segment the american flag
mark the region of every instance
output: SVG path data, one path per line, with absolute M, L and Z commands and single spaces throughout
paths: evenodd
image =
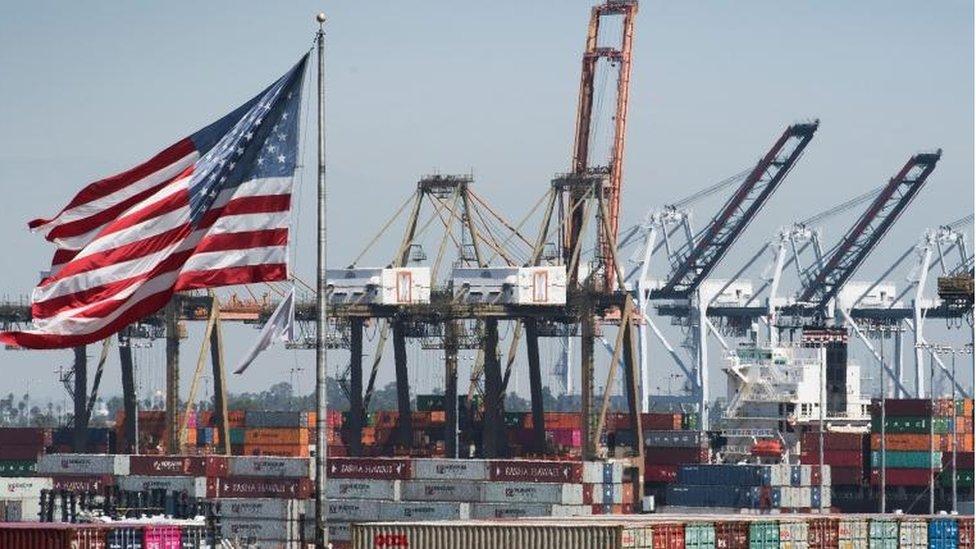
M 173 145 L 137 167 L 85 186 L 55 218 L 34 220 L 28 225 L 57 246 L 50 273 L 32 292 L 33 330 L 0 333 L 0 342 L 28 348 L 64 348 L 96 342 L 161 309 L 176 291 L 285 279 L 287 275 L 287 247 L 292 181 L 296 167 L 300 100 L 307 55 L 286 74 L 254 98 L 221 119 Z

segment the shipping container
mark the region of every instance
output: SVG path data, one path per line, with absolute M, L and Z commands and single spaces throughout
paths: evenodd
M 99 454 L 49 454 L 39 457 L 37 464 L 37 472 L 44 475 L 55 474 L 70 474 L 93 475 L 107 474 L 120 476 L 129 474 L 129 456 L 123 455 Z
M 156 456 L 134 455 L 129 457 L 129 473 L 134 475 L 179 476 L 228 476 L 228 458 L 220 456 Z
M 266 456 L 233 456 L 228 459 L 227 466 L 229 475 L 241 477 L 271 477 L 312 478 L 312 461 L 307 458 L 298 458 Z
M 579 549 L 625 549 L 623 544 L 625 527 L 618 524 L 596 524 L 574 525 L 522 522 L 523 521 L 498 523 L 380 523 L 352 524 L 352 548 L 359 549 L 414 547 L 428 549 L 501 549 L 529 547 L 544 549 L 570 548 Z
M 222 478 L 207 478 L 207 498 L 222 498 L 226 497 L 237 498 L 243 497 L 301 499 L 311 497 L 314 487 L 311 479 L 287 478 L 235 477 Z
M 488 480 L 490 476 L 488 460 L 429 459 L 417 459 L 412 462 L 412 475 L 413 479 L 448 480 Z
M 326 494 L 327 498 L 348 499 L 382 499 L 394 501 L 400 500 L 405 486 L 401 487 L 401 483 L 410 481 L 375 479 L 330 479 L 326 484 Z
M 244 424 L 249 430 L 252 428 L 293 428 L 314 426 L 314 423 L 309 423 L 309 413 L 305 411 L 268 411 L 248 410 L 245 415 Z
M 2 523 L 0 527 L 0 548 L 9 549 L 106 549 L 105 529 L 96 526 L 53 523 L 42 524 L 36 523 Z
M 412 460 L 400 458 L 329 458 L 327 465 L 329 478 L 371 478 L 392 480 L 396 479 L 407 480 L 412 479 Z
M 582 482 L 582 466 L 581 462 L 557 461 L 505 460 L 492 460 L 489 466 L 489 476 L 492 481 L 508 481 L 538 483 L 550 482 L 557 483 Z

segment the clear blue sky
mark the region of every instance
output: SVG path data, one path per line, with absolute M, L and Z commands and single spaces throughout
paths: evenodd
M 282 73 L 311 45 L 314 12 L 328 12 L 328 126 L 333 264 L 347 262 L 425 172 L 474 172 L 479 191 L 515 219 L 546 190 L 551 174 L 568 168 L 582 45 L 591 2 L 291 2 L 232 1 L 144 3 L 7 2 L 0 23 L 0 102 L 0 183 L 5 192 L 0 226 L 8 251 L 0 257 L 1 291 L 8 296 L 26 295 L 49 256 L 48 246 L 26 230 L 26 220 L 56 212 L 82 184 L 138 162 L 236 106 Z M 973 204 L 973 2 L 961 0 L 926 3 L 887 0 L 799 2 L 758 0 L 749 2 L 643 1 L 638 17 L 623 207 L 626 222 L 640 219 L 645 211 L 750 166 L 788 122 L 818 116 L 822 126 L 804 159 L 737 249 L 740 257 L 780 226 L 886 182 L 914 151 L 941 147 L 945 153 L 929 185 L 877 253 L 890 258 L 915 241 L 925 227 L 967 215 Z M 0 351 L 1 393 L 24 391 L 29 377 L 38 396 L 59 396 L 53 367 L 71 362 L 69 352 L 19 353 Z M 231 379 L 231 391 L 254 390 L 287 376 L 292 364 L 311 364 L 312 354 L 281 351 L 258 363 L 248 377 Z M 313 209 L 305 207 L 297 237 L 299 275 L 311 273 Z M 253 332 L 249 328 L 231 327 L 229 360 Z M 193 337 L 184 347 L 184 378 L 188 380 L 197 350 Z M 114 355 L 106 385 L 110 393 L 119 387 Z M 838 238 L 849 220 L 825 230 Z M 313 197 L 307 177 L 302 201 Z

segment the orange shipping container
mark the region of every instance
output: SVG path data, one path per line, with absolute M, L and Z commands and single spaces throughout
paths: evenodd
M 309 443 L 309 431 L 305 428 L 253 428 L 245 430 L 244 443 L 264 445 L 268 444 L 277 445 L 284 444 L 288 445 L 293 444 L 302 444 L 307 446 Z
M 886 449 L 893 451 L 928 451 L 933 447 L 929 435 L 923 434 L 886 434 Z M 952 435 L 934 435 L 935 442 L 934 447 L 936 451 L 952 451 Z M 973 435 L 962 435 L 958 436 L 959 451 L 972 451 L 973 441 Z M 881 437 L 880 433 L 873 433 L 871 439 L 871 450 L 881 450 Z
M 232 410 L 228 412 L 228 427 L 233 428 L 241 428 L 245 426 L 245 411 L 241 410 Z

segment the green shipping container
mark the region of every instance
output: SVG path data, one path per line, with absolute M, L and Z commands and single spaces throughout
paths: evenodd
M 898 539 L 898 526 L 896 522 L 891 520 L 875 519 L 871 519 L 869 525 L 869 548 L 874 549 L 898 549 L 899 542 Z
M 230 428 L 229 431 L 230 445 L 243 445 L 245 442 L 245 428 Z
M 0 477 L 12 477 L 31 476 L 36 473 L 36 460 L 0 460 Z
M 715 549 L 715 528 L 713 524 L 709 523 L 688 523 L 685 527 L 685 549 Z
M 964 470 L 960 469 L 957 473 L 957 487 L 965 487 L 972 488 L 974 485 L 974 472 L 972 469 Z M 941 485 L 945 487 L 951 487 L 952 482 L 951 471 L 943 471 L 938 476 L 938 480 Z
M 750 549 L 779 549 L 780 543 L 780 529 L 777 522 L 770 522 L 762 521 L 751 523 L 749 529 L 749 545 Z
M 681 426 L 683 430 L 699 430 L 699 415 L 696 413 L 683 413 L 681 421 Z
M 430 394 L 424 394 L 422 395 L 417 395 L 416 399 L 417 411 L 446 411 L 444 395 Z
M 525 414 L 521 412 L 505 412 L 503 420 L 506 427 L 513 428 L 519 428 L 521 425 Z
M 885 458 L 885 464 L 886 468 L 912 468 L 919 469 L 934 468 L 940 471 L 942 462 L 942 452 L 900 451 L 887 451 Z M 877 468 L 881 465 L 881 451 L 872 451 L 871 456 L 871 463 L 872 467 Z
M 949 434 L 952 430 L 953 418 L 943 417 L 937 417 L 933 418 L 925 417 L 887 417 L 885 423 L 885 429 L 886 433 L 895 434 L 926 434 L 930 432 L 930 423 L 934 418 L 934 424 L 932 428 L 935 434 Z M 872 432 L 879 433 L 881 432 L 880 416 L 872 416 Z

